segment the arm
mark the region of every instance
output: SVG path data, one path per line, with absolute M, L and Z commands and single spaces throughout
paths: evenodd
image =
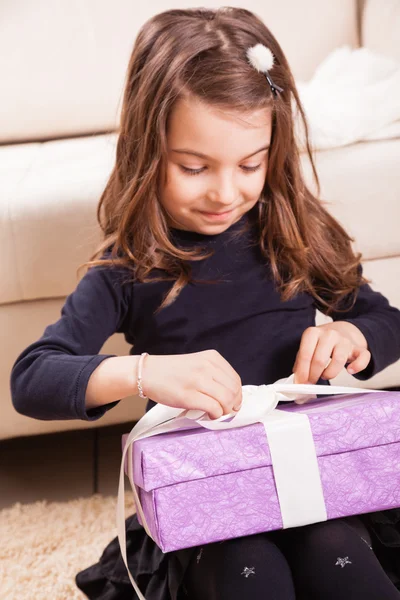
M 346 312 L 334 312 L 331 316 L 334 322 L 323 326 L 339 329 L 353 338 L 355 344 L 368 349 L 371 353 L 371 360 L 367 367 L 353 376 L 362 381 L 370 378 L 400 358 L 400 310 L 390 305 L 386 297 L 371 288 L 367 283 L 359 288 L 355 303 L 352 309 Z M 362 276 L 362 265 L 360 264 L 359 272 Z M 318 310 L 322 308 L 317 305 Z
M 13 405 L 18 412 L 27 416 L 45 420 L 78 419 L 91 421 L 96 420 L 117 404 L 114 400 L 120 399 L 119 392 L 127 392 L 128 385 L 115 386 L 115 378 L 121 371 L 121 364 L 125 365 L 125 373 L 128 374 L 127 364 L 129 358 L 134 369 L 136 357 L 115 357 L 109 354 L 98 354 L 105 341 L 115 332 L 124 332 L 127 322 L 132 284 L 123 284 L 122 280 L 127 273 L 118 268 L 96 267 L 89 270 L 79 283 L 74 292 L 68 296 L 62 309 L 60 319 L 46 328 L 41 338 L 30 345 L 16 359 L 11 374 L 11 392 Z M 87 407 L 86 404 L 86 391 L 93 374 L 105 359 L 113 360 L 113 375 L 105 393 L 97 397 L 98 389 L 97 381 L 104 385 L 105 378 L 97 377 L 91 382 Z M 135 392 L 133 379 L 128 381 L 132 384 L 132 393 Z M 104 375 L 104 366 L 99 373 Z

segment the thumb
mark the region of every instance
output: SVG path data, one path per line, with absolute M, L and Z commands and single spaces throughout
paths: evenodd
M 371 353 L 366 349 L 359 347 L 355 347 L 353 351 L 349 357 L 348 363 L 346 369 L 349 374 L 354 374 L 359 372 L 365 369 L 368 365 L 371 359 Z

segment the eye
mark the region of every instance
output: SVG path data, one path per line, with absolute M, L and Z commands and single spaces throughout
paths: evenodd
M 260 169 L 261 165 L 260 163 L 259 165 L 251 167 L 245 167 L 247 166 L 240 167 L 246 172 L 254 172 Z
M 205 168 L 200 169 L 196 170 L 187 168 L 182 165 L 179 165 L 182 170 L 186 173 L 190 175 L 197 175 L 201 174 L 204 170 Z
M 190 175 L 198 175 L 202 173 L 206 168 L 205 166 L 201 169 L 196 170 L 187 168 L 182 165 L 179 165 L 182 170 L 186 173 Z M 255 172 L 260 169 L 261 165 L 261 164 L 258 165 L 253 167 L 249 167 L 243 166 L 241 167 L 246 173 Z

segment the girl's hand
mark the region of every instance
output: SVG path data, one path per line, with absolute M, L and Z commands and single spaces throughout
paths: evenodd
M 366 368 L 371 359 L 371 354 L 368 349 L 368 345 L 365 337 L 359 329 L 351 323 L 344 321 L 337 321 L 330 323 L 308 328 L 303 333 L 293 369 L 295 383 L 308 383 L 315 384 L 320 378 L 328 380 L 337 376 L 344 366 L 348 363 L 347 371 L 351 374 L 359 372 Z
M 242 401 L 242 384 L 241 379 L 237 373 L 217 350 L 207 350 L 195 353 L 176 355 L 149 355 L 144 359 L 142 374 L 142 386 L 145 395 L 157 402 L 172 407 L 201 410 L 208 413 L 210 418 L 215 419 L 220 417 L 224 414 L 230 414 L 233 409 L 238 409 Z

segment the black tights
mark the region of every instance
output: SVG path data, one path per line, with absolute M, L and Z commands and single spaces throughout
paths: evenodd
M 184 590 L 190 600 L 385 600 L 400 600 L 400 593 L 386 574 L 373 551 L 368 533 L 364 535 L 350 526 L 346 519 L 336 519 L 300 527 L 258 534 L 210 544 L 198 548 L 185 574 Z

